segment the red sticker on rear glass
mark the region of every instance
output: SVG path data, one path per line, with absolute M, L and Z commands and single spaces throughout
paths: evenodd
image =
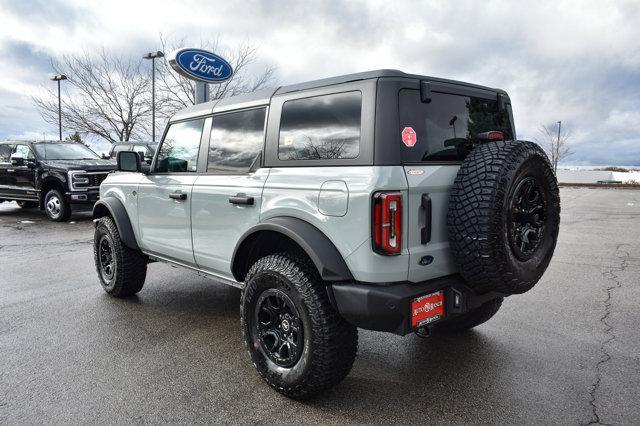
M 415 130 L 411 127 L 404 127 L 404 128 L 401 133 L 402 139 L 403 144 L 408 147 L 412 147 L 416 144 L 417 140 L 417 136 Z

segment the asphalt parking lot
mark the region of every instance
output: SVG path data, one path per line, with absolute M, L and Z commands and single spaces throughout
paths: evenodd
M 20 210 L 15 203 L 0 203 L 0 423 L 209 423 L 213 422 L 406 423 L 487 423 L 640 424 L 640 190 L 563 189 L 561 232 L 554 259 L 541 282 L 527 294 L 508 298 L 495 318 L 467 334 L 422 339 L 414 335 L 403 337 L 360 330 L 359 354 L 352 372 L 340 386 L 314 401 L 298 402 L 286 399 L 269 389 L 256 374 L 241 343 L 238 302 L 240 291 L 166 264 L 150 264 L 145 288 L 134 299 L 114 300 L 101 291 L 95 274 L 92 255 L 93 225 L 89 214 L 78 214 L 68 223 L 50 223 L 41 212 Z

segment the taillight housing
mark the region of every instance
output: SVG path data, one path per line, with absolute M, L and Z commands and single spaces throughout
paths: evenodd
M 402 247 L 402 193 L 398 192 L 378 192 L 373 195 L 372 227 L 373 247 L 374 251 L 382 255 L 400 255 Z

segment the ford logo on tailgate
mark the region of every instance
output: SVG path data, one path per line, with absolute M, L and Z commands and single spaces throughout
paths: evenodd
M 232 66 L 225 60 L 219 56 L 213 53 L 204 50 L 192 48 L 185 48 L 177 51 L 172 54 L 169 60 L 170 66 L 180 74 L 190 79 L 208 83 L 215 83 L 224 81 L 230 78 L 233 74 Z

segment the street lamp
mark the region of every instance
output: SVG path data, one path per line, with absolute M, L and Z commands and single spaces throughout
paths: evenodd
M 57 81 L 58 91 L 58 99 L 59 131 L 59 140 L 62 141 L 62 135 L 61 114 L 61 93 L 60 82 L 63 80 L 67 80 L 67 76 L 63 74 L 59 75 L 56 75 L 51 78 L 52 81 Z
M 558 125 L 558 129 L 557 142 L 558 146 L 560 145 L 560 141 L 561 125 L 562 121 L 558 121 L 557 123 Z
M 155 142 L 155 59 L 164 57 L 164 53 L 161 51 L 157 51 L 155 52 L 150 52 L 144 55 L 143 54 L 143 59 L 152 59 L 152 141 Z

